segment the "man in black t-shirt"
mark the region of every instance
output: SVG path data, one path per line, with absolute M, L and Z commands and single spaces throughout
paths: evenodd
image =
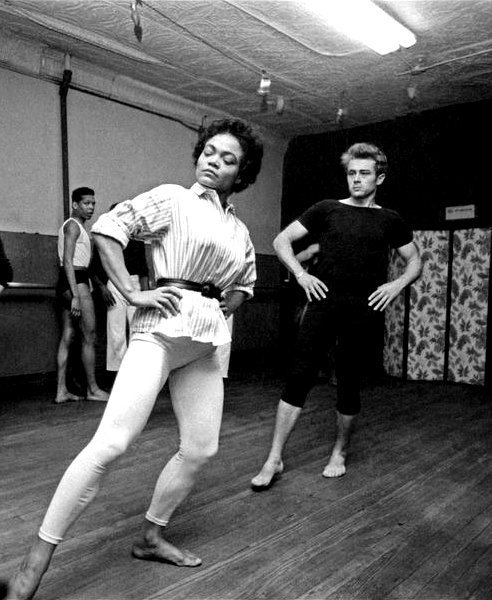
M 273 245 L 279 259 L 294 276 L 306 295 L 309 304 L 301 322 L 292 363 L 284 392 L 278 406 L 271 448 L 267 459 L 260 472 L 251 480 L 252 489 L 266 490 L 283 470 L 282 451 L 302 409 L 307 395 L 313 385 L 329 344 L 335 344 L 335 368 L 337 380 L 337 436 L 329 461 L 322 474 L 330 478 L 344 475 L 348 446 L 355 419 L 360 410 L 360 382 L 364 364 L 369 354 L 375 331 L 380 327 L 384 309 L 404 288 L 418 277 L 421 271 L 421 261 L 410 231 L 397 212 L 375 204 L 376 188 L 384 182 L 387 165 L 386 155 L 373 144 L 359 143 L 352 146 L 340 157 L 346 173 L 350 197 L 340 200 L 324 200 L 311 207 L 277 236 Z M 316 266 L 307 274 L 295 256 L 292 244 L 308 235 L 316 240 Z M 407 264 L 402 275 L 394 281 L 386 282 L 388 257 L 390 248 L 395 248 Z

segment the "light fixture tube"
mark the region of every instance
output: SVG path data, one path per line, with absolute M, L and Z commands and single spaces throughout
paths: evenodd
M 361 42 L 382 55 L 395 51 L 402 47 L 408 48 L 417 42 L 414 34 L 369 0 L 302 0 L 303 5 L 311 10 L 328 24 L 344 34 Z

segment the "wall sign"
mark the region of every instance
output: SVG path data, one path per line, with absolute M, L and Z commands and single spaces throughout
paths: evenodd
M 445 208 L 445 220 L 453 220 L 472 219 L 476 217 L 476 205 L 472 204 L 470 205 L 454 206 L 450 206 Z

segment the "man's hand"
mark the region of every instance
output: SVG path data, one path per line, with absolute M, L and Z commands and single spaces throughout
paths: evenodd
M 78 296 L 73 296 L 71 300 L 71 307 L 70 312 L 72 317 L 77 318 L 79 318 L 81 314 L 80 304 L 80 300 Z
M 368 298 L 369 302 L 367 303 L 376 311 L 384 311 L 387 306 L 398 296 L 405 286 L 397 280 L 388 282 L 378 287 Z
M 112 293 L 105 284 L 100 285 L 100 290 L 103 301 L 106 307 L 108 307 L 112 306 L 116 304 L 116 301 L 113 294 Z
M 326 298 L 326 292 L 328 292 L 328 288 L 321 280 L 314 276 L 304 271 L 301 275 L 297 277 L 297 281 L 299 285 L 303 288 L 306 294 L 308 301 L 312 301 L 312 299 L 320 300 Z
M 164 318 L 172 317 L 179 313 L 179 302 L 182 297 L 182 293 L 178 288 L 171 286 L 164 286 L 152 290 L 144 291 L 133 290 L 128 298 L 130 304 L 139 307 L 150 307 L 158 309 Z

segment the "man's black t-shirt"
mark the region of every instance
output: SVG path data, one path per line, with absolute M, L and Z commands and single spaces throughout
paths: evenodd
M 332 293 L 355 295 L 362 294 L 365 298 L 379 286 L 387 281 L 387 268 L 390 248 L 397 248 L 412 242 L 412 233 L 397 212 L 386 208 L 360 207 L 348 205 L 336 200 L 324 200 L 315 204 L 297 219 L 319 243 L 320 249 L 317 262 L 310 273 L 322 280 Z

